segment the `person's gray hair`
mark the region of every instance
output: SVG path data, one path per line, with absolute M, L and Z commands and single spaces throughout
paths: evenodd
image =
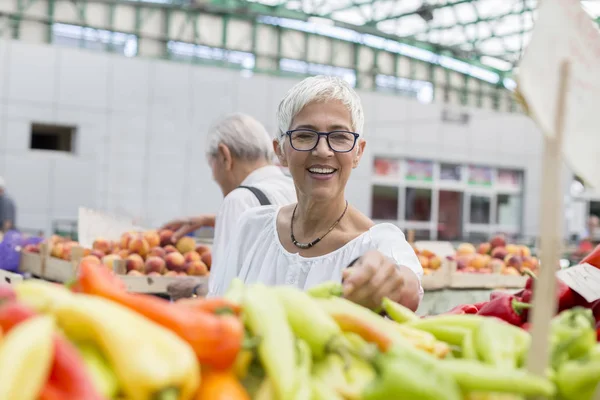
M 319 102 L 333 100 L 337 100 L 343 103 L 348 109 L 351 116 L 352 130 L 357 133 L 363 136 L 364 116 L 362 105 L 360 98 L 354 89 L 344 80 L 338 77 L 319 75 L 304 79 L 289 90 L 280 103 L 277 111 L 278 135 L 279 145 L 283 145 L 286 133 L 290 128 L 294 117 L 307 105 L 314 102 Z
M 219 120 L 210 128 L 208 136 L 207 155 L 212 156 L 217 154 L 219 145 L 223 144 L 228 147 L 233 156 L 242 160 L 251 161 L 256 161 L 263 158 L 269 161 L 273 158 L 272 138 L 268 133 L 264 125 L 251 116 L 240 113 L 234 113 L 226 116 Z

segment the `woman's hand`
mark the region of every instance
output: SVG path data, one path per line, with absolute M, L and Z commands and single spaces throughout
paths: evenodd
M 172 241 L 175 243 L 182 237 L 196 230 L 206 226 L 210 226 L 214 227 L 215 223 L 215 215 L 210 214 L 206 214 L 191 218 L 171 221 L 160 228 L 163 229 L 168 229 L 174 231 L 172 238 Z
M 416 274 L 406 267 L 398 266 L 395 262 L 378 251 L 374 250 L 366 253 L 356 261 L 352 267 L 346 269 L 343 274 L 344 297 L 356 303 L 375 310 L 380 307 L 384 296 L 415 311 L 419 302 L 419 290 L 420 286 Z

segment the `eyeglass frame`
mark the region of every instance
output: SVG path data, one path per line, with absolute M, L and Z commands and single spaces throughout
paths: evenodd
M 329 132 L 321 132 L 314 130 L 306 128 L 300 128 L 302 129 L 297 129 L 286 131 L 285 135 L 289 137 L 290 144 L 293 149 L 297 151 L 312 151 L 318 146 L 321 136 L 325 136 L 328 147 L 334 152 L 339 153 L 347 153 L 351 151 L 355 148 L 357 141 L 360 136 L 360 134 L 354 132 L 342 130 L 337 130 Z M 312 148 L 303 150 L 295 148 L 292 142 L 292 134 L 299 131 L 312 132 L 317 134 L 317 140 L 315 144 Z M 329 141 L 329 135 L 333 133 L 348 133 L 354 135 L 354 141 L 352 146 L 349 150 L 345 151 L 340 151 L 334 150 Z

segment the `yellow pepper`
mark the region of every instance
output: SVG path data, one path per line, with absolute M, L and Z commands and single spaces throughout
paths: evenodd
M 53 358 L 54 320 L 48 316 L 38 316 L 22 322 L 9 331 L 4 338 L 0 346 L 0 400 L 33 400 L 37 399 L 49 376 Z
M 95 344 L 113 369 L 120 383 L 125 396 L 130 400 L 161 399 L 174 397 L 180 400 L 191 399 L 200 385 L 200 368 L 192 348 L 174 333 L 156 324 L 131 310 L 111 301 L 98 297 L 79 294 L 74 294 L 70 301 L 64 301 L 57 304 L 53 311 L 58 324 L 69 338 L 77 342 Z
M 28 306 L 41 313 L 45 313 L 49 312 L 58 304 L 63 301 L 69 301 L 73 294 L 64 286 L 48 282 L 35 280 L 27 280 L 15 286 L 15 290 L 18 300 Z

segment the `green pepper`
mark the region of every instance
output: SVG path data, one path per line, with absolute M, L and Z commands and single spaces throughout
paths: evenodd
M 598 385 L 600 385 L 600 360 L 595 359 L 591 360 L 582 360 L 568 361 L 562 364 L 558 369 L 555 378 L 555 382 L 558 388 L 560 395 L 566 400 L 591 400 Z
M 224 296 L 228 300 L 235 304 L 241 304 L 243 300 L 244 291 L 245 287 L 243 282 L 240 278 L 236 278 L 232 280 L 232 281 L 229 287 Z
M 330 386 L 323 382 L 319 380 L 314 380 L 314 378 L 311 382 L 311 387 L 312 393 L 311 400 L 344 400 L 344 398 L 340 395 Z
M 344 371 L 346 381 L 346 385 L 343 390 L 344 397 L 349 398 L 360 398 L 361 394 L 367 386 L 376 376 L 375 370 L 370 363 L 357 357 L 351 356 L 349 362 Z
M 594 327 L 595 323 L 592 310 L 581 307 L 575 307 L 575 308 L 563 311 L 551 321 L 551 336 L 550 341 L 552 366 L 556 368 L 566 361 L 576 359 L 586 355 L 593 349 L 596 344 L 596 333 Z
M 407 323 L 406 325 L 415 328 L 426 331 L 428 331 L 437 327 L 457 327 L 472 330 L 476 329 L 481 323 L 490 318 L 474 314 L 466 314 L 462 315 L 441 315 L 420 319 L 416 321 Z
M 347 383 L 345 375 L 345 364 L 343 360 L 339 355 L 333 353 L 326 356 L 325 358 L 314 363 L 312 371 L 313 381 L 318 382 L 332 388 L 338 394 L 343 390 Z
M 311 400 L 312 394 L 311 378 L 312 362 L 312 354 L 309 346 L 304 340 L 298 340 L 297 342 L 298 362 L 299 360 L 298 371 L 299 387 L 298 392 L 294 400 Z
M 476 361 L 468 360 L 444 360 L 438 362 L 443 366 L 443 370 L 453 377 L 464 392 L 487 392 L 510 393 L 528 396 L 539 396 L 552 397 L 555 392 L 555 385 L 547 379 L 538 376 L 521 369 L 515 369 L 499 368 Z
M 393 301 L 388 298 L 384 298 L 382 302 L 382 308 L 390 318 L 396 322 L 401 323 L 412 322 L 420 320 L 420 319 L 416 314 L 406 307 Z
M 467 331 L 463 339 L 461 347 L 461 354 L 463 359 L 477 360 L 478 358 L 477 352 L 475 348 L 473 336 L 474 336 L 472 331 Z
M 474 332 L 473 337 L 473 342 L 479 359 L 485 363 L 499 367 L 510 369 L 516 368 L 524 358 L 526 353 L 529 348 L 531 340 L 530 334 L 521 328 L 490 318 L 482 322 Z
M 298 389 L 298 382 L 296 374 L 297 362 L 295 339 L 287 320 L 286 313 L 272 289 L 260 284 L 246 287 L 243 298 L 243 308 L 246 322 L 252 334 L 260 338 L 258 353 L 262 365 L 277 397 L 281 399 L 293 399 Z
M 378 375 L 365 389 L 362 396 L 362 400 L 418 399 L 423 400 L 462 400 L 461 390 L 454 379 L 440 367 L 439 361 L 423 352 L 407 347 L 396 345 L 387 353 L 379 353 L 374 360 L 374 365 Z
M 307 290 L 308 294 L 313 297 L 318 298 L 341 297 L 343 294 L 343 287 L 341 283 L 337 282 L 329 281 L 315 286 Z

